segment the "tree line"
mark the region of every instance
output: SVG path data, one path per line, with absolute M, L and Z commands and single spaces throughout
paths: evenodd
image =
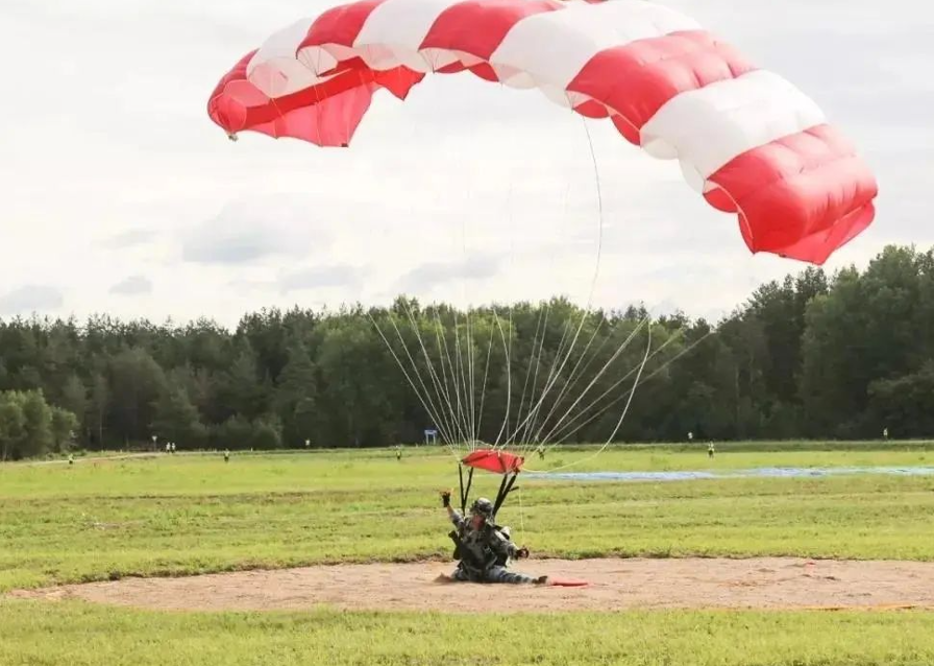
M 35 317 L 0 320 L 0 454 L 6 459 L 59 451 L 71 446 L 93 449 L 143 447 L 173 440 L 179 449 L 383 446 L 422 440 L 424 429 L 437 429 L 444 439 L 523 442 L 680 441 L 689 432 L 700 439 L 815 438 L 877 438 L 886 427 L 893 437 L 926 437 L 934 434 L 934 252 L 890 245 L 861 270 L 851 267 L 829 275 L 814 266 L 759 287 L 728 316 L 716 323 L 675 314 L 648 321 L 642 306 L 586 312 L 561 297 L 540 303 L 495 304 L 464 311 L 445 304 L 424 305 L 402 295 L 389 307 L 344 306 L 337 310 L 267 309 L 245 314 L 233 331 L 205 318 L 182 325 L 94 316 L 83 322 Z

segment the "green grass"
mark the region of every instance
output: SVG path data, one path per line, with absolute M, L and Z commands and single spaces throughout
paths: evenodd
M 456 466 L 449 454 L 407 448 L 401 462 L 389 451 L 371 451 L 236 455 L 228 465 L 217 455 L 97 460 L 80 459 L 75 465 L 0 464 L 0 590 L 137 575 L 166 575 L 342 561 L 399 560 L 450 556 L 438 490 L 457 485 Z M 464 615 L 421 613 L 347 613 L 324 608 L 302 613 L 158 613 L 70 602 L 27 601 L 0 597 L 0 665 L 11 666 L 46 664 L 104 665 L 405 664 L 593 664 L 713 666 L 927 666 L 934 662 L 934 612 L 712 612 L 672 611 L 562 614 Z M 574 557 L 595 556 L 769 555 L 934 560 L 934 477 L 854 475 L 825 478 L 704 480 L 687 482 L 593 483 L 525 479 L 500 516 L 537 555 Z M 934 455 L 927 444 L 897 445 L 824 443 L 809 451 L 803 443 L 719 446 L 715 460 L 707 460 L 704 447 L 658 446 L 606 451 L 593 459 L 594 448 L 564 449 L 528 466 L 551 468 L 580 460 L 573 470 L 657 471 L 790 466 L 798 467 L 933 465 Z M 497 476 L 482 474 L 475 483 L 479 492 L 494 495 Z
M 664 612 L 492 615 L 455 615 L 420 613 L 343 613 L 324 609 L 303 613 L 159 613 L 95 607 L 81 603 L 44 603 L 0 600 L 0 624 L 3 628 L 0 661 L 5 666 L 32 666 L 38 664 L 69 664 L 75 666 L 162 666 L 168 663 L 188 666 L 273 664 L 283 666 L 316 664 L 374 666 L 440 664 L 447 666 L 480 666 L 498 664 L 579 665 L 778 666 L 929 666 L 934 660 L 934 613 L 857 613 Z
M 53 583 L 88 581 L 135 575 L 167 575 L 343 561 L 402 560 L 448 556 L 451 551 L 437 490 L 456 484 L 456 467 L 448 455 L 408 451 L 400 463 L 387 451 L 235 457 L 229 465 L 216 456 L 183 456 L 46 466 L 10 465 L 0 467 L 0 590 Z M 547 480 L 525 480 L 499 516 L 536 555 L 572 557 L 602 556 L 767 555 L 934 560 L 934 478 L 857 475 L 811 479 L 737 479 L 658 483 L 587 483 Z M 934 454 L 923 451 L 755 452 L 722 454 L 710 462 L 703 453 L 656 450 L 608 451 L 591 460 L 591 452 L 563 452 L 545 460 L 551 465 L 568 463 L 576 456 L 587 459 L 578 469 L 656 470 L 753 467 L 767 465 L 925 465 Z M 475 490 L 492 496 L 498 476 L 478 474 Z
M 224 464 L 220 454 L 162 455 L 133 459 L 79 459 L 75 465 L 17 463 L 0 465 L 0 498 L 74 497 L 85 496 L 189 495 L 372 489 L 391 490 L 401 487 L 445 487 L 457 483 L 456 460 L 446 449 L 407 448 L 400 463 L 389 450 L 347 450 L 268 454 L 234 453 L 230 464 Z M 705 444 L 688 449 L 681 445 L 638 446 L 600 451 L 594 447 L 564 447 L 549 452 L 544 462 L 531 454 L 525 466 L 531 470 L 547 471 L 571 464 L 569 471 L 620 471 L 725 470 L 783 466 L 820 467 L 934 465 L 934 443 L 883 445 L 856 445 L 850 449 L 824 449 L 824 443 L 816 443 L 817 450 L 804 450 L 801 442 L 767 444 L 779 450 L 746 450 L 761 443 L 720 444 L 715 459 L 707 459 Z

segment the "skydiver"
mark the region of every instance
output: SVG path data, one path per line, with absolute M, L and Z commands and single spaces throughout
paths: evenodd
M 547 583 L 548 576 L 533 577 L 507 571 L 509 560 L 530 557 L 527 547 L 517 548 L 509 537 L 509 532 L 504 533 L 492 522 L 493 504 L 487 498 L 478 498 L 471 506 L 469 520 L 451 506 L 449 490 L 442 494 L 442 503 L 455 527 L 450 535 L 457 545 L 454 557 L 460 561 L 452 575 L 439 575 L 439 580 L 446 582 L 459 581 L 543 585 Z

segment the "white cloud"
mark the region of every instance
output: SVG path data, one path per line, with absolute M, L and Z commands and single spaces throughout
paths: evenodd
M 57 288 L 45 285 L 34 285 L 30 284 L 16 288 L 0 296 L 0 313 L 16 315 L 29 314 L 33 312 L 54 312 L 63 306 L 63 296 L 61 291 Z
M 138 275 L 128 277 L 113 285 L 110 290 L 111 294 L 134 296 L 152 293 L 153 287 L 152 282 L 144 276 Z
M 270 196 L 254 199 L 237 201 L 227 205 L 218 216 L 180 231 L 183 261 L 204 264 L 226 264 L 233 265 L 250 263 L 270 258 L 301 257 L 326 250 L 330 244 L 330 235 L 319 220 L 326 211 L 315 210 L 314 201 L 285 196 Z
M 400 292 L 423 292 L 443 287 L 451 283 L 472 283 L 476 281 L 485 281 L 495 278 L 502 268 L 503 259 L 499 256 L 487 255 L 482 255 L 452 262 L 433 261 L 422 264 L 404 274 L 396 284 L 396 289 Z
M 244 134 L 234 145 L 206 118 L 206 99 L 221 74 L 275 29 L 330 6 L 332 2 L 290 0 L 264 5 L 248 0 L 187 5 L 149 0 L 89 0 L 72 6 L 49 0 L 11 0 L 0 4 L 0 40 L 14 57 L 28 58 L 29 67 L 7 67 L 5 85 L 23 102 L 5 107 L 0 136 L 4 157 L 0 164 L 0 285 L 35 284 L 64 285 L 24 305 L 47 311 L 99 312 L 180 320 L 206 315 L 233 326 L 245 310 L 288 304 L 297 297 L 389 302 L 398 286 L 409 286 L 416 296 L 464 302 L 546 297 L 558 291 L 585 302 L 591 294 L 598 244 L 598 209 L 591 156 L 583 120 L 532 92 L 510 90 L 463 75 L 427 77 L 404 102 L 379 94 L 348 150 L 338 150 Z M 934 6 L 913 0 L 894 0 L 883 7 L 871 0 L 789 1 L 777 13 L 767 0 L 670 1 L 666 4 L 693 16 L 762 65 L 802 86 L 860 146 L 880 180 L 879 216 L 873 227 L 832 258 L 827 269 L 866 261 L 889 241 L 934 245 L 934 227 L 927 224 L 934 141 L 931 125 Z M 594 303 L 616 308 L 634 300 L 674 304 L 693 314 L 731 309 L 759 282 L 804 267 L 769 255 L 751 256 L 740 238 L 735 217 L 714 212 L 682 181 L 677 165 L 654 161 L 623 140 L 607 121 L 588 121 L 602 186 L 603 234 Z M 110 290 L 128 275 L 145 277 L 160 288 L 146 299 L 127 299 Z M 482 280 L 451 279 L 450 267 L 468 266 L 492 255 L 500 259 Z
M 111 249 L 119 249 L 128 248 L 148 243 L 154 239 L 157 235 L 154 229 L 132 229 L 130 230 L 117 233 L 102 242 L 103 247 Z
M 346 265 L 333 265 L 331 266 L 318 266 L 286 272 L 281 275 L 277 284 L 282 293 L 287 293 L 299 291 L 311 291 L 325 289 L 342 288 L 353 289 L 357 288 L 362 284 L 365 272 L 357 267 Z

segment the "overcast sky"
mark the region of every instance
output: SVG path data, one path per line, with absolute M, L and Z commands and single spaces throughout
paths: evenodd
M 84 317 L 93 312 L 179 322 L 205 315 L 232 327 L 244 312 L 272 305 L 335 306 L 344 301 L 386 303 L 401 290 L 424 299 L 471 303 L 545 297 L 560 292 L 586 304 L 601 249 L 593 303 L 616 308 L 641 299 L 662 311 L 678 306 L 693 315 L 719 316 L 743 300 L 757 284 L 805 266 L 768 255 L 749 255 L 732 216 L 713 211 L 682 179 L 676 163 L 655 161 L 623 140 L 608 121 L 585 121 L 533 91 L 512 91 L 468 75 L 428 77 L 404 103 L 380 92 L 348 150 L 328 149 L 246 133 L 234 144 L 206 116 L 206 100 L 220 76 L 273 30 L 332 6 L 317 0 L 79 0 L 1 0 L 0 48 L 5 65 L 0 134 L 0 317 L 32 313 Z M 929 204 L 934 175 L 934 6 L 922 0 L 794 0 L 777 4 L 769 0 L 670 0 L 667 4 L 690 15 L 747 54 L 759 66 L 778 72 L 803 89 L 855 140 L 878 176 L 881 192 L 875 225 L 828 261 L 829 270 L 849 263 L 862 266 L 888 242 L 934 245 Z M 603 196 L 602 235 L 589 129 Z

